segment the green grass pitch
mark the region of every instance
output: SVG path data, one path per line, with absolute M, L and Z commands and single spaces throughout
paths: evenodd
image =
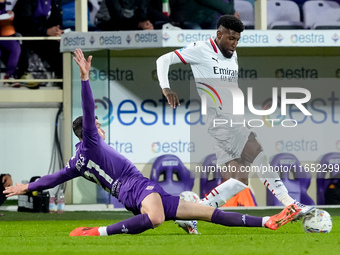
M 69 233 L 76 227 L 85 226 L 91 227 L 109 225 L 132 216 L 129 212 L 66 212 L 62 214 L 25 213 L 1 211 L 4 215 L 0 219 L 0 254 L 61 254 L 65 255 L 74 254 L 155 254 L 192 254 L 196 255 L 205 254 L 257 254 L 261 255 L 270 254 L 301 254 L 305 255 L 322 254 L 339 254 L 340 246 L 340 209 L 325 209 L 333 216 L 333 228 L 330 234 L 314 234 L 304 233 L 302 229 L 302 222 L 290 223 L 275 231 L 262 228 L 225 227 L 200 221 L 198 225 L 201 235 L 188 235 L 172 221 L 166 222 L 158 228 L 136 235 L 128 235 L 124 234 L 106 237 L 68 237 Z M 281 211 L 277 210 L 248 210 L 240 212 L 258 216 L 271 215 Z

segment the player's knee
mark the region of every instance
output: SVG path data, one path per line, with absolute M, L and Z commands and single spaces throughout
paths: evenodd
M 150 215 L 149 213 L 150 222 L 151 221 L 154 227 L 159 227 L 165 220 L 165 215 L 163 214 L 154 214 Z

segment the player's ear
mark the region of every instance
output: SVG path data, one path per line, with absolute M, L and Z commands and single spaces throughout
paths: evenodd
M 216 33 L 218 34 L 216 34 L 218 39 L 221 39 L 222 35 L 222 32 L 219 28 Z

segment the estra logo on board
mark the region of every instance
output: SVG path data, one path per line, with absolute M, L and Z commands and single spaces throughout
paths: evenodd
M 195 143 L 193 142 L 183 141 L 180 140 L 176 141 L 171 141 L 159 142 L 159 141 L 151 143 L 151 149 L 152 153 L 156 154 L 159 153 L 188 153 L 195 152 Z
M 276 152 L 314 152 L 319 151 L 319 145 L 317 140 L 308 140 L 301 138 L 303 139 L 293 140 L 283 140 L 277 141 L 275 142 L 275 146 Z
M 302 43 L 303 44 L 308 44 L 317 43 L 324 44 L 325 42 L 325 37 L 323 33 L 318 33 L 312 32 L 307 34 L 303 33 L 299 34 L 299 33 L 291 35 L 291 42 L 295 44 L 295 43 L 298 44 Z

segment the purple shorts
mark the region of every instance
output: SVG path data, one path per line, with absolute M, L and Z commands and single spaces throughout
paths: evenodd
M 159 193 L 161 197 L 164 209 L 165 216 L 165 220 L 175 220 L 179 201 L 179 196 L 173 196 L 164 191 L 162 187 L 158 184 L 144 177 L 134 177 L 126 180 L 126 182 L 121 186 L 119 194 L 119 200 L 125 205 L 126 209 L 134 213 L 135 215 L 140 214 L 141 203 L 146 196 L 152 193 Z

